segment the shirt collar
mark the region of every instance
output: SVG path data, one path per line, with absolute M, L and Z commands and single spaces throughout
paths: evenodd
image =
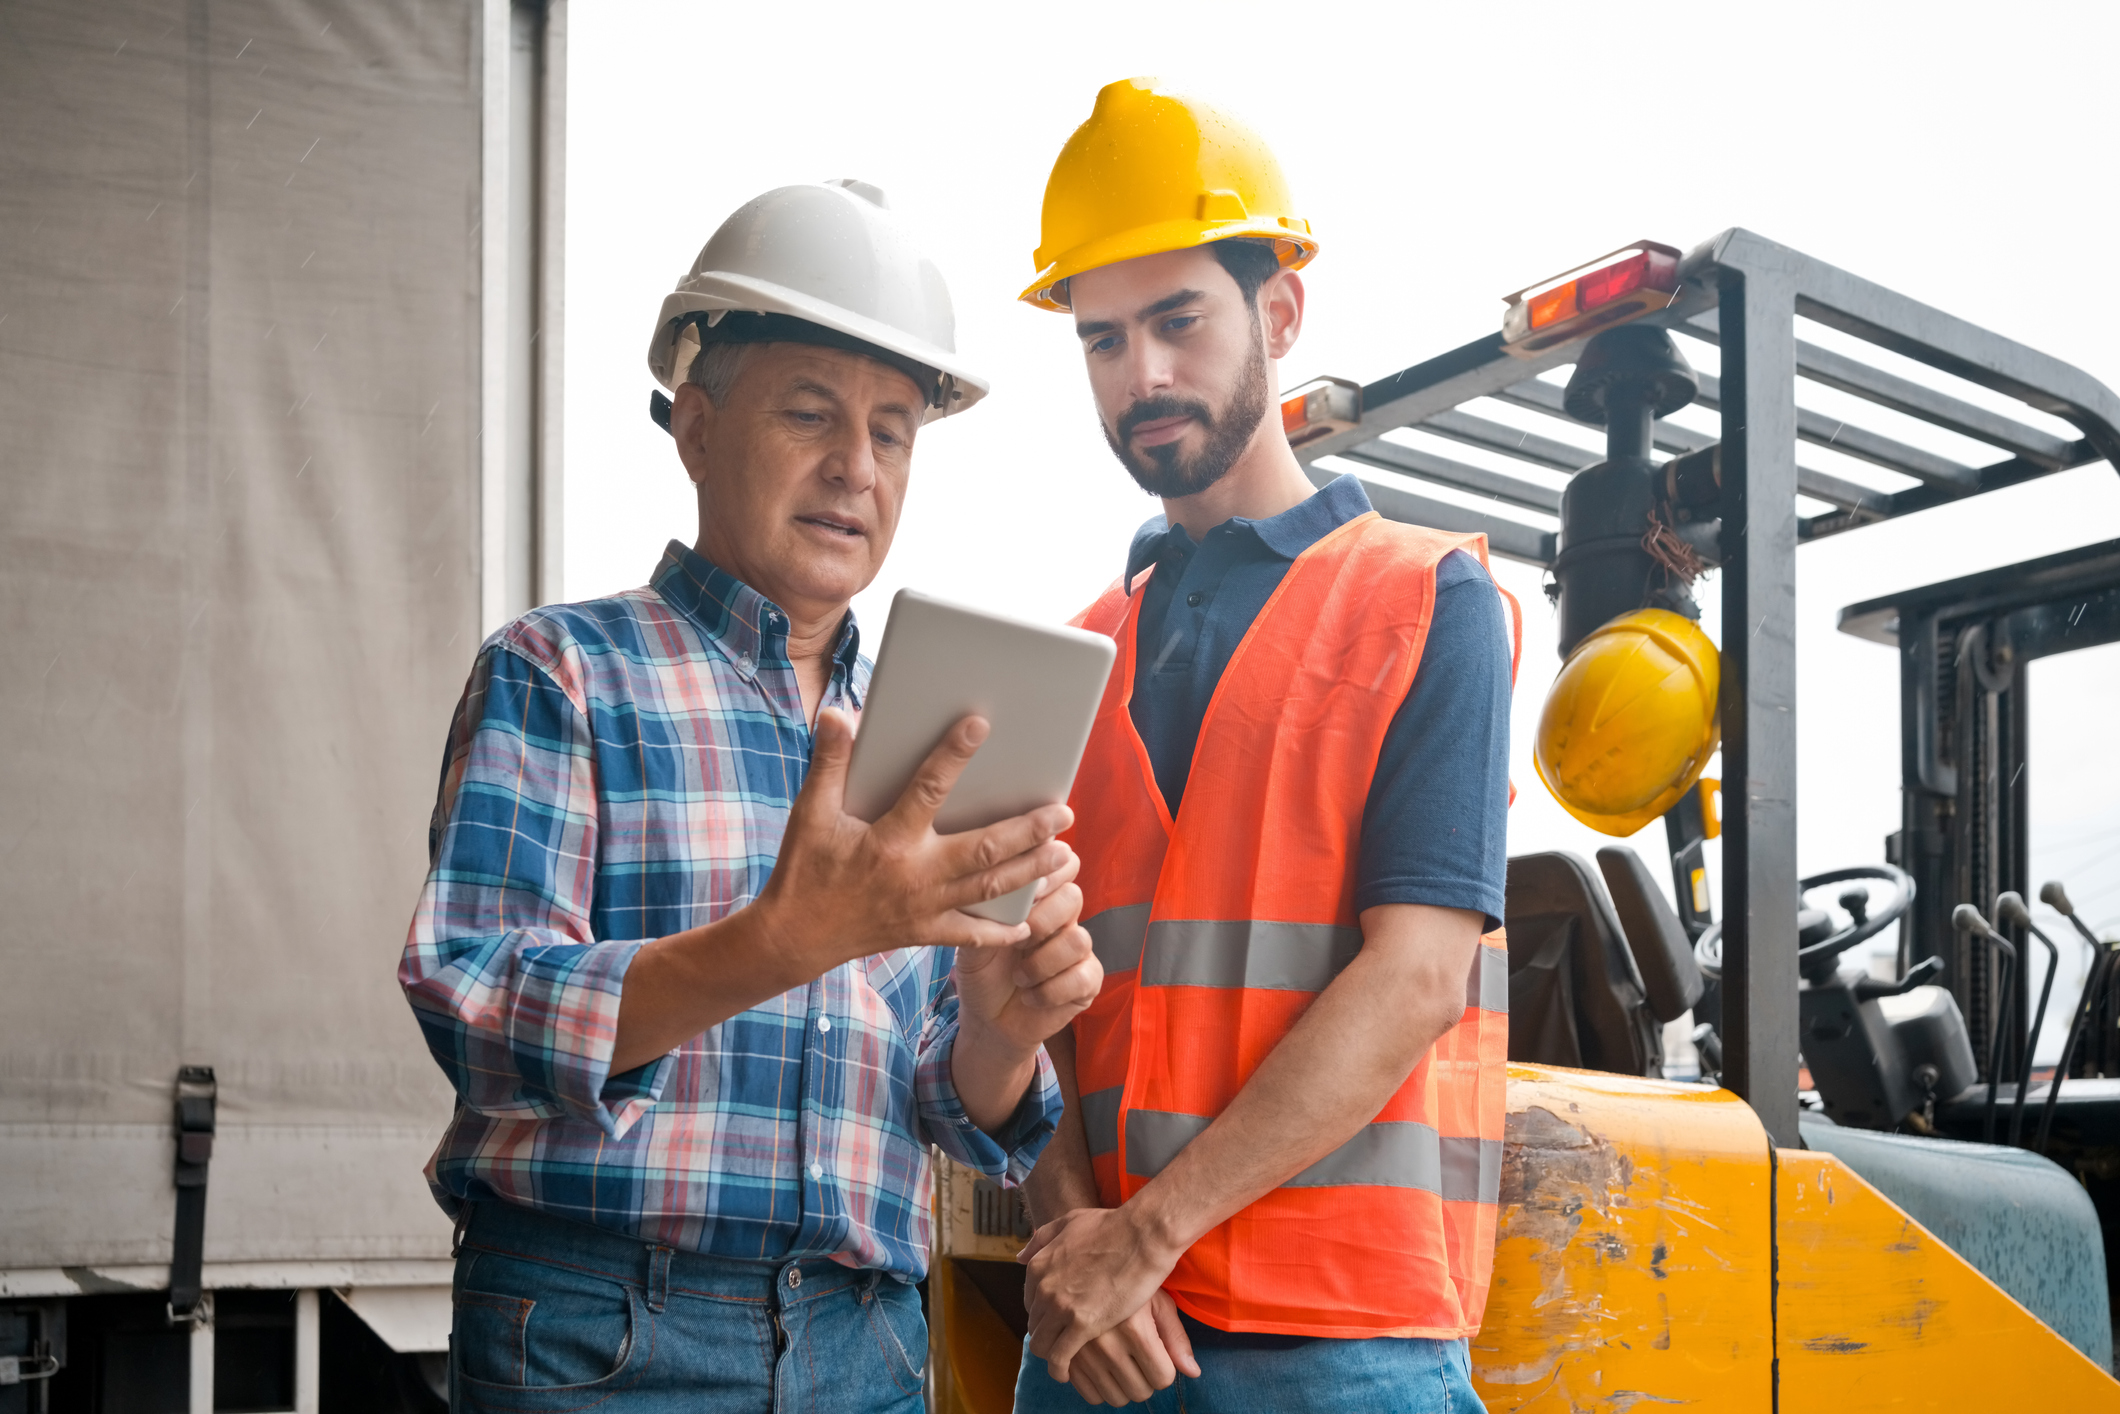
M 1291 560 L 1341 525 L 1373 510 L 1358 477 L 1345 473 L 1285 512 L 1262 519 L 1235 517 L 1224 523 L 1254 535 L 1261 544 L 1283 559 Z M 1159 562 L 1167 549 L 1191 547 L 1192 541 L 1182 527 L 1173 527 L 1161 515 L 1149 518 L 1135 534 L 1127 559 L 1124 583 L 1128 595 L 1139 572 Z
M 704 637 L 749 678 L 763 666 L 788 664 L 788 617 L 778 606 L 692 549 L 672 539 L 650 583 L 665 600 L 698 627 Z M 840 677 L 855 711 L 862 707 L 863 687 L 859 653 L 860 633 L 854 612 L 849 607 L 833 651 L 836 677 Z

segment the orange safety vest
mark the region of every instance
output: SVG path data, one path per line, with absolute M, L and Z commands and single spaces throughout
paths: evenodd
M 1487 559 L 1484 536 L 1446 534 L 1385 521 L 1373 512 L 1343 524 L 1298 556 L 1233 655 L 1204 717 L 1179 815 L 1173 822 L 1130 714 L 1139 598 L 1115 583 L 1076 623 L 1114 636 L 1119 648 L 1072 794 L 1084 920 L 1106 972 L 1100 996 L 1074 1023 L 1081 1108 L 1102 1203 L 1114 1207 L 1138 1191 L 1215 1118 L 1363 942 L 1353 901 L 1362 812 L 1388 725 L 1412 684 L 1431 620 L 1437 564 L 1453 548 Z M 1507 951 L 1499 930 L 1482 938 L 1459 1024 L 1438 1041 L 1370 1124 L 1334 1151 L 1207 1234 L 1182 1257 L 1164 1286 L 1191 1316 L 1224 1330 L 1330 1337 L 1464 1337 L 1479 1328 L 1492 1264 L 1503 1132 Z

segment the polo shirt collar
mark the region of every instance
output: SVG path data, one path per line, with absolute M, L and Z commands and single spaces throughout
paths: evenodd
M 650 582 L 662 598 L 698 628 L 704 639 L 749 678 L 763 666 L 788 664 L 788 617 L 773 602 L 681 542 L 672 539 Z M 858 667 L 860 635 L 855 613 L 849 608 L 833 651 L 837 677 L 841 677 L 852 706 L 858 711 L 863 703 Z
M 1260 519 L 1234 517 L 1224 523 L 1252 534 L 1266 548 L 1283 559 L 1292 560 L 1337 527 L 1373 510 L 1358 477 L 1343 473 L 1297 505 L 1277 515 Z M 1171 526 L 1159 515 L 1146 522 L 1136 534 L 1129 551 L 1123 583 L 1128 594 L 1141 571 L 1158 562 L 1172 544 L 1191 545 L 1190 536 L 1180 527 Z

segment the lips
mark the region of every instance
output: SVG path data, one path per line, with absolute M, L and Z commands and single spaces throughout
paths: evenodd
M 795 519 L 800 523 L 812 526 L 847 539 L 859 539 L 865 534 L 865 528 L 858 519 L 827 512 L 798 515 Z
M 1132 430 L 1132 440 L 1138 444 L 1149 446 L 1160 445 L 1178 439 L 1194 419 L 1189 416 L 1177 416 L 1140 423 Z

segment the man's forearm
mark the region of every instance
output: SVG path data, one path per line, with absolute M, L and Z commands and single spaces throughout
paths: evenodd
M 759 903 L 754 903 L 715 922 L 650 942 L 636 954 L 623 979 L 610 1074 L 618 1075 L 654 1060 L 674 1047 L 749 1008 L 812 980 L 771 943 Z
M 1024 1186 L 1034 1225 L 1041 1225 L 1077 1208 L 1098 1206 L 1101 1201 L 1095 1182 L 1080 1105 L 1074 1037 L 1071 1026 L 1048 1038 L 1046 1048 L 1062 1092 L 1064 1111 L 1053 1135 Z
M 1126 1205 L 1156 1246 L 1175 1254 L 1184 1251 L 1208 1231 L 1343 1144 L 1376 1116 L 1426 1052 L 1462 1016 L 1464 979 L 1479 946 L 1479 915 L 1416 905 L 1394 905 L 1364 913 L 1365 947 L 1271 1052 L 1224 1112 Z

